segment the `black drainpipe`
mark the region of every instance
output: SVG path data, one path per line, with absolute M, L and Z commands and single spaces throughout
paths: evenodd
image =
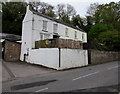
M 24 54 L 24 63 L 26 59 L 26 54 Z
M 24 63 L 26 60 L 26 56 L 30 55 L 27 53 L 28 54 L 24 54 Z
M 60 65 L 61 61 L 61 48 L 59 48 L 59 68 L 61 67 L 61 63 Z

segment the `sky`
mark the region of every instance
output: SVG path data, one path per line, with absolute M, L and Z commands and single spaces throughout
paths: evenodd
M 62 3 L 65 4 L 70 4 L 74 7 L 77 12 L 77 15 L 78 13 L 81 17 L 85 17 L 87 11 L 90 5 L 91 4 L 99 2 L 98 3 L 100 4 L 104 4 L 112 2 L 119 2 L 120 0 L 36 0 L 39 1 L 44 2 L 52 5 L 55 6 L 58 4 Z

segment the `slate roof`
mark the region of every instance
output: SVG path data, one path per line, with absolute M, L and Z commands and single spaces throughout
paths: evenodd
M 13 41 L 17 41 L 21 40 L 21 36 L 17 35 L 4 33 L 0 33 L 0 39 L 5 39 Z

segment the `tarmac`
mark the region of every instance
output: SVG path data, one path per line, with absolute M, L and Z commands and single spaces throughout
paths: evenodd
M 71 91 L 69 92 L 99 92 L 100 94 L 100 92 L 104 93 L 109 92 L 113 93 L 118 94 L 119 91 L 119 93 L 120 94 L 120 93 L 119 89 L 120 91 L 120 85 L 112 85 L 110 86 L 98 87 L 94 88 L 84 89 Z
M 52 72 L 56 72 L 57 71 L 49 68 L 48 68 L 38 65 L 28 63 L 19 61 L 20 62 L 8 62 L 1 60 L 0 63 L 0 67 L 2 67 L 0 71 L 2 74 L 0 76 L 0 82 L 8 81 L 16 78 L 29 77 L 29 76 L 40 75 L 47 74 Z
M 43 75 L 48 74 L 54 72 L 59 72 L 56 70 L 48 68 L 38 65 L 28 63 L 19 61 L 20 62 L 8 62 L 1 60 L 0 61 L 0 83 L 2 82 L 6 82 L 11 80 L 19 78 L 30 77 L 39 75 Z M 119 89 L 120 91 L 120 85 L 116 85 L 114 86 L 100 87 L 85 89 L 81 90 L 69 91 L 68 94 L 72 94 L 73 92 L 77 92 L 75 93 L 80 92 L 117 92 L 117 94 Z M 0 90 L 3 90 L 1 88 L 1 87 L 0 85 Z M 2 91 L 0 91 L 1 93 Z

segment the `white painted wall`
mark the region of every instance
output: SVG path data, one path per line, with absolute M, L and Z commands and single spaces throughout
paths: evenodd
M 59 65 L 59 49 L 57 48 L 42 48 L 38 49 L 33 49 L 30 51 L 30 55 L 26 58 L 26 61 L 31 63 L 45 66 L 50 68 L 57 69 L 58 69 Z
M 61 65 L 60 69 L 63 69 L 77 67 L 84 66 L 88 65 L 88 55 L 87 50 L 75 49 L 61 49 L 61 54 L 60 59 L 61 57 L 60 61 L 61 59 L 60 67 Z
M 59 53 L 59 49 L 57 48 L 42 48 L 38 49 L 34 49 L 30 50 L 30 52 L 29 56 L 26 57 L 26 61 L 30 63 L 35 64 L 41 65 L 51 68 L 59 70 L 70 68 L 77 67 L 85 66 L 88 65 L 88 61 L 87 50 L 75 49 L 60 49 L 60 53 Z M 59 61 L 60 58 L 60 63 Z M 59 55 L 60 54 L 60 57 Z
M 33 14 L 34 20 L 33 24 L 33 28 L 32 33 L 33 31 L 32 42 L 32 48 L 35 48 L 35 41 L 41 40 L 40 39 L 40 34 L 45 34 L 43 35 L 48 34 L 49 35 L 49 39 L 52 39 L 53 37 L 52 24 L 53 22 L 50 20 L 40 16 Z M 43 20 L 48 21 L 47 27 L 48 25 L 48 30 L 47 31 L 49 32 L 42 31 L 43 27 Z
M 33 23 L 32 22 L 33 18 L 33 14 L 29 9 L 29 7 L 27 7 L 27 9 L 24 19 L 22 23 L 22 40 L 21 51 L 20 60 L 23 61 L 24 59 L 24 54 L 28 53 L 27 52 L 27 49 L 29 49 L 29 51 L 32 47 L 32 34 L 33 36 L 32 31 L 33 25 L 32 27 Z
M 42 17 L 38 15 L 34 14 L 33 18 L 34 16 L 34 30 L 35 32 L 33 33 L 38 33 L 35 31 L 39 31 L 39 33 L 48 34 L 50 34 L 49 40 L 50 39 L 54 38 L 53 37 L 53 33 L 54 35 L 53 30 L 53 24 L 58 24 L 58 33 L 60 36 L 60 38 L 67 39 L 72 39 L 73 40 L 87 42 L 87 33 L 85 32 L 80 31 L 76 29 L 69 27 L 60 23 L 58 23 L 52 20 L 48 19 L 44 17 Z M 48 32 L 46 32 L 42 31 L 42 29 L 43 25 L 42 27 L 43 23 L 42 25 L 43 21 L 44 20 L 48 22 L 47 24 L 48 28 L 47 27 L 48 31 L 47 29 Z M 65 34 L 65 29 L 68 28 L 69 37 L 66 37 Z M 77 31 L 78 37 L 76 40 L 74 36 L 76 34 L 74 34 L 76 30 L 76 33 Z M 85 36 L 85 40 L 83 41 L 82 38 L 82 34 L 83 32 Z M 34 38 L 35 40 L 40 38 L 40 36 Z

